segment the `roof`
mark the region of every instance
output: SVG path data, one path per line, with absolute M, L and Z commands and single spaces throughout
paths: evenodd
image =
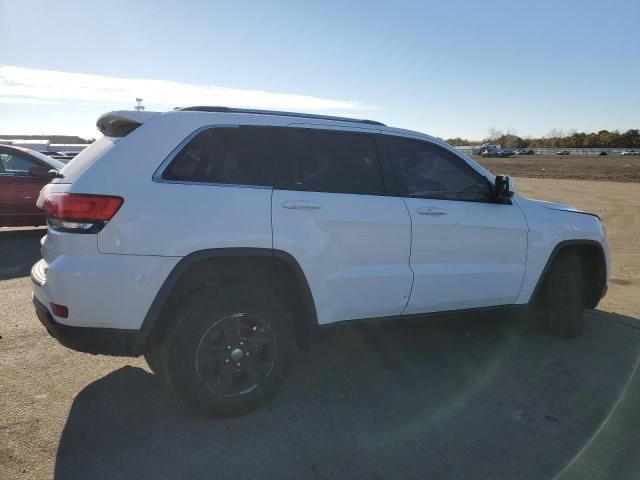
M 304 118 L 339 121 L 381 126 L 387 126 L 378 121 L 345 117 L 321 115 L 283 111 L 276 111 L 255 109 L 233 108 L 221 106 L 190 106 L 192 107 L 176 108 L 173 111 L 194 112 L 231 113 L 254 114 L 269 115 L 284 116 L 289 117 Z

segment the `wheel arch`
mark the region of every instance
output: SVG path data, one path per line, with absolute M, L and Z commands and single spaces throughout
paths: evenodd
M 230 281 L 249 281 L 264 285 L 275 293 L 281 296 L 293 311 L 295 333 L 299 345 L 306 346 L 310 336 L 317 325 L 317 315 L 314 300 L 304 272 L 295 258 L 285 251 L 265 248 L 218 248 L 196 251 L 182 258 L 168 275 L 153 301 L 142 323 L 140 339 L 140 351 L 146 351 L 148 345 L 161 339 L 171 319 L 170 312 L 184 297 L 206 283 Z
M 530 302 L 534 301 L 540 293 L 552 265 L 554 261 L 561 252 L 565 252 L 571 250 L 577 251 L 580 256 L 583 268 L 584 284 L 584 296 L 585 308 L 592 309 L 596 307 L 602 297 L 606 294 L 607 282 L 607 271 L 606 256 L 603 245 L 599 242 L 594 240 L 585 240 L 576 239 L 562 241 L 556 245 L 549 256 L 542 272 L 530 297 Z

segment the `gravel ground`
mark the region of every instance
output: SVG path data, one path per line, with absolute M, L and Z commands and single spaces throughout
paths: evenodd
M 42 230 L 0 231 L 0 478 L 114 479 L 196 478 L 397 479 L 401 478 L 526 479 L 638 478 L 640 467 L 640 377 L 636 372 L 640 351 L 640 223 L 640 184 L 558 180 L 516 179 L 517 190 L 532 196 L 569 203 L 600 213 L 607 227 L 614 259 L 610 292 L 597 310 L 588 313 L 585 334 L 569 341 L 545 337 L 510 314 L 454 317 L 325 329 L 311 351 L 301 353 L 281 393 L 262 409 L 237 419 L 217 420 L 199 418 L 172 401 L 142 360 L 87 355 L 65 349 L 48 336 L 32 312 L 28 271 L 37 258 Z

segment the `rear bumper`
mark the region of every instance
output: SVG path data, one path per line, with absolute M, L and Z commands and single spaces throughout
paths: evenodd
M 55 321 L 48 308 L 44 305 L 34 296 L 33 301 L 37 317 L 51 336 L 64 346 L 77 351 L 94 354 L 101 354 L 117 356 L 138 356 L 142 354 L 143 339 L 140 330 L 132 330 L 105 328 L 79 327 L 63 325 Z
M 35 264 L 32 270 L 34 296 L 48 308 L 51 302 L 69 307 L 67 318 L 53 317 L 57 322 L 68 326 L 133 330 L 141 329 L 143 321 L 157 293 L 167 277 L 180 258 L 155 256 L 103 254 L 98 251 L 96 235 L 59 232 L 49 229 L 42 245 L 43 260 Z

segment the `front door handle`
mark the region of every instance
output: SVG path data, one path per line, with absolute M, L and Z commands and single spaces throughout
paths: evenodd
M 444 210 L 434 207 L 424 207 L 416 209 L 416 212 L 421 215 L 430 216 L 442 216 L 447 214 Z
M 321 208 L 320 204 L 314 202 L 302 200 L 297 200 L 293 201 L 284 201 L 282 204 L 283 208 L 289 209 L 310 210 L 316 210 Z

